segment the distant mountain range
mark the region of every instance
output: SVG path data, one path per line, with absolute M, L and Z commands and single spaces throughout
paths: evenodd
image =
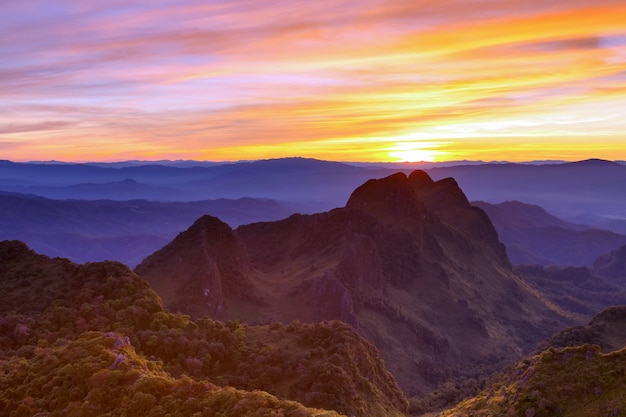
M 491 217 L 513 263 L 590 265 L 596 258 L 623 244 L 626 231 L 626 166 L 621 163 L 595 160 L 567 163 L 550 161 L 522 164 L 474 162 L 403 164 L 350 164 L 298 158 L 229 163 L 176 161 L 69 164 L 51 161 L 43 163 L 16 163 L 0 160 L 0 190 L 7 191 L 0 196 L 1 218 L 0 239 L 21 239 L 37 250 L 52 256 L 64 256 L 78 262 L 112 259 L 134 266 L 150 253 L 167 242 L 203 214 L 217 216 L 232 227 L 251 222 L 282 219 L 294 213 L 306 214 L 326 211 L 343 206 L 354 189 L 371 178 L 381 178 L 397 172 L 410 173 L 413 166 L 424 166 L 431 177 L 437 180 L 454 177 L 470 200 L 483 200 L 482 207 Z M 546 219 L 547 215 L 524 205 L 539 204 L 560 219 Z M 517 207 L 505 201 L 520 201 Z M 26 211 L 24 200 L 29 201 Z
M 500 240 L 506 245 L 508 255 L 514 264 L 564 265 L 583 266 L 590 266 L 599 256 L 604 255 L 622 245 L 626 244 L 626 235 L 565 221 L 550 214 L 540 207 L 516 201 L 509 201 L 495 205 L 479 201 L 472 204 L 483 209 L 491 219 L 498 233 Z
M 390 175 L 400 169 L 406 173 L 414 164 L 349 164 L 297 158 L 231 163 L 216 163 L 189 161 L 159 161 L 153 164 L 143 161 L 98 164 L 34 163 L 16 163 L 0 160 L 0 189 L 59 200 L 92 200 L 92 204 L 76 202 L 64 203 L 30 199 L 29 211 L 41 211 L 39 217 L 20 212 L 24 203 L 15 203 L 6 193 L 1 196 L 5 227 L 0 229 L 0 238 L 25 240 L 34 248 L 50 255 L 67 256 L 76 261 L 115 259 L 134 266 L 145 256 L 183 230 L 195 219 L 204 214 L 218 216 L 233 227 L 256 221 L 280 219 L 294 213 L 315 213 L 343 206 L 353 189 L 369 179 Z M 533 164 L 485 163 L 462 161 L 455 165 L 429 163 L 427 172 L 435 179 L 454 177 L 471 200 L 485 199 L 476 203 L 488 212 L 514 264 L 533 264 L 590 265 L 596 258 L 625 243 L 626 220 L 626 168 L 623 164 L 599 160 L 588 160 L 575 163 L 558 163 L 547 161 Z M 119 201 L 148 200 L 125 205 L 130 210 L 139 204 L 143 208 L 132 217 L 103 199 Z M 272 203 L 254 203 L 250 199 L 235 203 L 205 203 L 209 199 L 237 199 L 250 198 L 278 200 Z M 533 202 L 569 221 L 558 219 L 529 206 Z M 180 207 L 147 202 L 193 202 Z M 76 216 L 69 224 L 65 219 Z
M 208 213 L 220 217 L 234 227 L 257 221 L 282 219 L 296 212 L 302 212 L 312 205 L 304 207 L 300 204 L 248 198 L 233 200 L 224 199 L 187 202 L 154 202 L 143 200 L 117 201 L 107 200 L 57 200 L 16 193 L 0 192 L 0 239 L 18 239 L 26 242 L 34 249 L 50 256 L 66 257 L 78 262 L 109 260 L 117 260 L 133 267 L 148 255 L 168 242 L 197 218 Z
M 626 221 L 626 197 L 622 191 L 626 188 L 626 164 L 601 160 L 589 160 L 571 163 L 553 163 L 531 164 L 459 162 L 451 166 L 447 163 L 413 164 L 351 164 L 300 158 L 280 159 L 219 164 L 163 161 L 148 165 L 135 162 L 108 164 L 17 163 L 0 160 L 0 190 L 35 194 L 49 198 L 108 199 L 125 200 L 130 198 L 169 201 L 182 201 L 249 197 L 293 201 L 314 201 L 327 203 L 327 209 L 341 206 L 354 188 L 371 178 L 379 178 L 401 171 L 408 174 L 415 168 L 425 169 L 434 180 L 454 177 L 471 200 L 481 200 L 492 203 L 515 200 L 538 205 L 561 217 L 589 216 Z
M 537 165 L 511 164 L 495 164 L 471 165 L 428 169 L 429 174 L 435 179 L 454 177 L 472 201 L 482 200 L 491 203 L 499 203 L 507 201 L 519 201 L 540 206 L 556 216 L 578 223 L 583 223 L 621 233 L 626 233 L 626 165 L 602 160 L 588 160 L 572 163 Z
M 235 199 L 247 197 L 324 204 L 324 209 L 330 209 L 344 203 L 351 190 L 368 179 L 386 175 L 395 171 L 379 168 L 362 168 L 340 163 L 298 158 L 289 158 L 208 166 L 179 167 L 170 165 L 145 165 L 114 167 L 85 164 L 37 164 L 0 161 L 0 190 L 29 194 L 58 199 L 110 199 L 117 200 L 144 199 L 156 201 L 188 201 L 224 198 Z
M 518 164 L 508 163 L 485 163 L 462 161 L 451 163 L 351 164 L 300 158 L 279 159 L 230 163 L 217 163 L 185 161 L 162 161 L 146 164 L 140 161 L 103 164 L 23 163 L 0 161 L 0 190 L 31 194 L 52 198 L 95 199 L 145 199 L 163 201 L 185 201 L 224 198 L 235 199 L 244 197 L 265 198 L 286 201 L 313 202 L 323 203 L 325 210 L 342 206 L 353 189 L 370 178 L 379 178 L 398 172 L 408 173 L 417 168 L 426 170 L 434 180 L 454 177 L 471 201 L 480 200 L 493 203 L 515 200 L 537 205 L 560 217 L 568 219 L 579 217 L 579 222 L 626 233 L 626 164 L 594 159 L 572 163 L 550 162 Z

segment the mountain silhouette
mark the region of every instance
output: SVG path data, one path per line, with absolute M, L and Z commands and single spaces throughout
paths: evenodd
M 136 271 L 151 284 L 170 281 L 168 291 L 162 295 L 167 305 L 191 315 L 207 310 L 206 298 L 199 292 L 196 305 L 183 295 L 189 291 L 184 287 L 199 288 L 207 282 L 207 265 L 215 265 L 224 284 L 227 271 L 243 271 L 230 284 L 240 292 L 224 297 L 220 317 L 251 322 L 289 322 L 295 319 L 307 322 L 338 319 L 350 325 L 379 348 L 389 368 L 409 395 L 427 392 L 452 376 L 470 376 L 493 369 L 519 356 L 565 323 L 571 323 L 571 317 L 544 298 L 513 272 L 505 250 L 486 214 L 480 209 L 472 206 L 454 180 L 433 181 L 425 172 L 415 171 L 408 176 L 402 173 L 367 181 L 353 192 L 344 207 L 312 215 L 295 215 L 280 221 L 253 223 L 228 231 L 226 226 L 200 228 L 197 223 L 139 265 Z M 220 263 L 218 253 L 209 252 L 210 263 L 203 248 L 204 240 L 215 247 L 233 247 L 238 238 L 242 243 Z M 201 222 L 217 223 L 216 218 Z
M 536 165 L 532 164 L 492 163 L 476 165 L 460 165 L 449 167 L 435 167 L 427 170 L 432 179 L 455 178 L 471 201 L 484 201 L 495 204 L 507 201 L 518 201 L 539 206 L 564 219 L 578 218 L 577 222 L 587 223 L 593 219 L 593 226 L 603 225 L 615 232 L 624 231 L 626 199 L 626 165 L 609 161 L 594 159 L 576 162 Z
M 203 214 L 218 216 L 233 227 L 255 221 L 281 219 L 295 212 L 302 211 L 303 206 L 270 200 L 246 198 L 231 200 L 222 199 L 187 202 L 158 202 L 142 200 L 119 201 L 103 200 L 92 201 L 80 200 L 58 200 L 16 193 L 0 192 L 0 240 L 22 240 L 38 252 L 51 256 L 65 257 L 77 262 L 116 260 L 133 267 L 147 256 L 166 244 Z
M 509 201 L 498 204 L 491 204 L 480 201 L 472 203 L 483 209 L 488 215 L 496 229 L 501 240 L 507 246 L 507 252 L 511 260 L 515 264 L 563 265 L 584 266 L 591 266 L 598 256 L 603 255 L 619 246 L 626 244 L 626 235 L 616 233 L 566 221 L 550 214 L 541 207 L 516 201 Z
M 592 266 L 595 273 L 621 285 L 626 286 L 626 245 L 624 245 L 605 255 L 601 256 L 594 262 Z

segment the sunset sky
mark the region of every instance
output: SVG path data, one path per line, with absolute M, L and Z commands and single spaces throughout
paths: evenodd
M 626 1 L 618 0 L 493 1 L 489 0 L 364 0 L 360 1 L 162 0 L 6 0 L 1 2 L 0 41 L 0 158 L 13 160 L 114 161 L 133 159 L 191 159 L 219 161 L 299 156 L 341 161 L 468 160 L 626 159 Z

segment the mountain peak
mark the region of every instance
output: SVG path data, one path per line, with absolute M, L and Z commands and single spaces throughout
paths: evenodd
M 204 215 L 197 220 L 185 231 L 181 233 L 171 242 L 163 248 L 147 258 L 136 268 L 136 272 L 149 282 L 162 297 L 165 305 L 174 310 L 186 311 L 190 315 L 199 317 L 209 314 L 220 317 L 228 306 L 229 300 L 241 298 L 254 302 L 259 300 L 250 299 L 252 285 L 248 278 L 249 268 L 247 250 L 237 235 L 228 225 L 217 218 L 209 215 Z M 189 306 L 196 306 L 198 311 L 189 311 Z
M 136 271 L 151 283 L 173 282 L 169 293 L 177 296 L 185 314 L 216 316 L 215 309 L 208 311 L 201 290 L 214 282 L 221 284 L 224 313 L 217 317 L 252 322 L 342 320 L 367 337 L 381 349 L 391 371 L 410 395 L 433 389 L 454 369 L 491 357 L 511 358 L 552 330 L 544 322 L 557 323 L 563 319 L 555 308 L 530 290 L 512 271 L 503 247 L 485 213 L 470 205 L 454 179 L 433 182 L 424 172 L 415 172 L 411 176 L 401 173 L 367 181 L 353 192 L 345 207 L 310 215 L 293 215 L 284 220 L 243 225 L 233 231 L 213 217 L 205 216 L 175 240 L 177 247 L 162 252 L 161 260 L 148 258 Z M 239 294 L 229 295 L 226 286 L 231 281 L 264 301 L 254 305 L 246 304 Z M 224 279 L 228 267 L 242 272 L 233 279 Z M 190 313 L 194 300 L 202 311 Z
M 470 204 L 467 198 L 454 178 L 445 178 L 435 182 L 424 172 L 415 171 L 409 176 L 409 181 L 419 197 L 423 200 L 429 209 L 437 211 L 437 210 L 452 207 L 469 207 Z
M 417 189 L 426 188 L 430 187 L 435 183 L 432 179 L 425 171 L 419 170 L 415 170 L 409 175 L 408 179 L 412 186 Z
M 596 167 L 605 166 L 611 166 L 620 165 L 612 161 L 596 158 L 591 158 L 589 159 L 574 162 L 566 163 L 566 165 L 571 166 L 598 166 Z
M 402 218 L 411 217 L 418 215 L 424 211 L 424 207 L 418 201 L 417 196 L 405 173 L 396 173 L 381 179 L 373 179 L 368 181 L 356 189 L 350 197 L 345 207 L 348 209 L 358 209 L 364 211 L 373 216 L 392 223 Z

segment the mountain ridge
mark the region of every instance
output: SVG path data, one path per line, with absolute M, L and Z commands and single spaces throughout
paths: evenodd
M 516 201 L 509 201 L 498 204 L 492 204 L 479 201 L 472 203 L 483 209 L 491 219 L 501 240 L 507 247 L 508 254 L 514 264 L 566 265 L 579 266 L 591 266 L 598 256 L 602 255 L 619 246 L 626 244 L 626 235 L 616 233 L 566 221 L 551 214 L 541 207 Z
M 99 261 L 107 259 L 116 260 L 133 267 L 148 255 L 164 245 L 203 214 L 217 215 L 234 227 L 243 224 L 261 220 L 278 220 L 298 211 L 303 212 L 308 208 L 296 203 L 246 198 L 235 200 L 220 199 L 190 202 L 152 202 L 144 200 L 115 201 L 107 200 L 88 201 L 84 200 L 58 200 L 35 196 L 0 191 L 0 239 L 25 241 L 31 247 L 44 254 L 69 258 L 76 262 Z
M 344 207 L 309 215 L 293 215 L 284 220 L 243 225 L 233 231 L 245 244 L 250 261 L 249 278 L 262 302 L 251 311 L 234 298 L 225 304 L 225 317 L 249 322 L 340 319 L 350 324 L 380 349 L 388 365 L 407 393 L 413 395 L 430 390 L 452 375 L 469 375 L 473 366 L 486 361 L 488 357 L 513 358 L 558 327 L 571 319 L 513 273 L 504 248 L 488 218 L 481 209 L 472 207 L 454 180 L 430 181 L 426 172 L 416 172 L 408 176 L 400 172 L 381 179 L 370 180 L 355 189 Z M 150 268 L 140 264 L 136 270 L 150 283 L 168 278 L 159 267 Z M 155 264 L 175 264 L 179 260 L 157 250 L 151 261 L 160 258 Z M 171 242 L 171 246 L 186 247 L 190 244 L 182 238 Z

